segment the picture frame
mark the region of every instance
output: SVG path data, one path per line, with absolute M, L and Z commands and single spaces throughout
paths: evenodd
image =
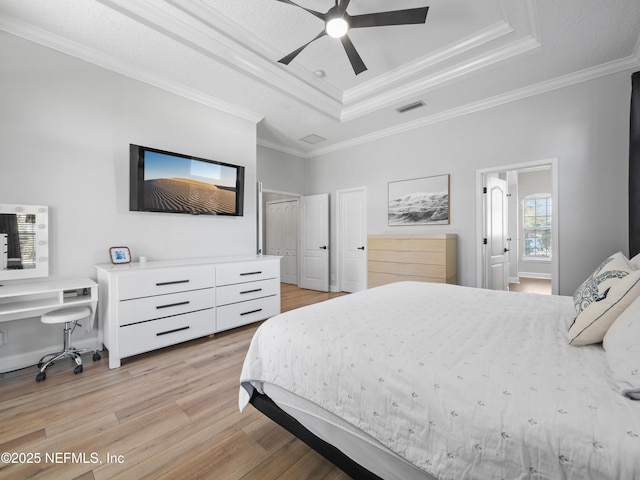
M 109 250 L 111 262 L 114 264 L 125 264 L 131 262 L 131 256 L 129 248 L 125 246 L 118 246 L 112 247 Z
M 388 222 L 390 226 L 411 225 L 448 225 L 450 221 L 450 174 L 439 175 L 392 182 L 388 182 Z

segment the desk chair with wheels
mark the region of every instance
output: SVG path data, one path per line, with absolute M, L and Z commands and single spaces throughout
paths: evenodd
M 83 369 L 81 354 L 84 353 L 93 352 L 93 361 L 99 361 L 101 357 L 98 350 L 92 349 L 79 349 L 71 346 L 71 336 L 73 331 L 78 324 L 78 321 L 89 317 L 92 313 L 90 307 L 78 307 L 51 311 L 41 317 L 42 323 L 51 324 L 55 324 L 64 323 L 63 351 L 59 352 L 47 354 L 41 358 L 38 364 L 40 371 L 35 378 L 38 383 L 46 379 L 46 369 L 56 361 L 65 358 L 73 358 L 76 364 L 74 370 L 74 374 L 82 373 Z M 45 362 L 50 356 L 51 358 Z

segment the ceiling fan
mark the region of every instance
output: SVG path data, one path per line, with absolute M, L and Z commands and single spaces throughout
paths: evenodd
M 325 22 L 325 28 L 314 38 L 278 61 L 280 63 L 287 65 L 312 42 L 326 35 L 340 39 L 356 75 L 368 70 L 347 34 L 348 30 L 355 28 L 413 24 L 425 23 L 429 7 L 425 7 L 350 16 L 346 10 L 351 0 L 335 0 L 335 6 L 325 13 L 318 12 L 295 3 L 289 0 L 276 0 L 284 3 L 296 6 L 310 13 Z

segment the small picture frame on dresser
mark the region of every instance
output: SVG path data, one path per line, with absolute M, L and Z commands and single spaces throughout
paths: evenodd
M 129 248 L 125 246 L 119 246 L 115 247 L 111 247 L 109 250 L 111 262 L 114 264 L 123 264 L 131 262 L 131 256 Z

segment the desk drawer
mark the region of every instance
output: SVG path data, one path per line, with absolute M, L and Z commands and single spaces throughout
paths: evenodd
M 233 328 L 269 318 L 280 313 L 280 295 L 272 296 L 223 306 L 216 309 L 216 331 L 221 331 Z
M 118 300 L 125 300 L 150 296 L 207 288 L 215 286 L 215 268 L 211 266 L 192 266 L 188 268 L 169 268 L 142 270 L 121 275 L 118 281 Z
M 277 279 L 271 279 L 259 281 L 216 287 L 216 303 L 218 306 L 230 304 L 278 294 L 280 290 L 280 285 Z
M 119 343 L 119 357 L 122 358 L 208 335 L 214 333 L 215 317 L 215 309 L 201 311 L 132 325 L 118 327 Z
M 215 288 L 176 293 L 135 299 L 133 299 L 119 302 L 119 313 L 118 317 L 120 326 L 191 312 L 208 308 L 213 308 L 215 305 Z
M 224 264 L 218 265 L 216 271 L 216 283 L 218 286 L 250 282 L 254 281 L 274 278 L 278 278 L 280 273 L 280 262 L 278 258 L 277 260 L 270 260 Z

